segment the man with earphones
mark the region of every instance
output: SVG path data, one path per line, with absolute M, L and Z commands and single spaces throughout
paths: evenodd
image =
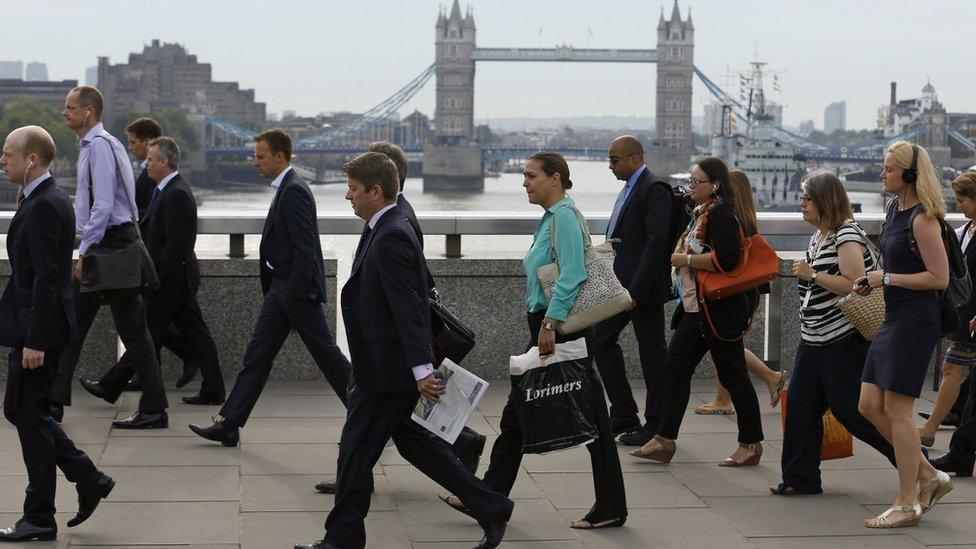
M 81 237 L 78 260 L 75 267 L 75 279 L 80 281 L 85 256 L 91 248 L 120 249 L 136 241 L 139 235 L 131 220 L 138 219 L 134 200 L 135 184 L 127 153 L 120 141 L 104 129 L 101 119 L 104 103 L 101 93 L 95 87 L 79 86 L 68 92 L 62 115 L 67 124 L 80 138 L 76 200 L 74 206 L 77 230 Z M 127 351 L 127 357 L 143 385 L 137 411 L 128 418 L 113 421 L 113 427 L 123 429 L 168 428 L 167 399 L 164 391 L 160 366 L 148 328 L 142 296 L 136 295 L 110 303 L 111 311 L 116 330 Z M 98 297 L 78 291 L 76 298 L 79 337 L 73 342 L 58 366 L 73 372 L 85 338 L 100 305 Z M 81 384 L 89 393 L 113 404 L 126 387 L 127 379 L 98 380 L 82 379 Z
M 113 479 L 98 470 L 88 456 L 76 446 L 49 414 L 49 401 L 55 365 L 75 331 L 74 299 L 71 284 L 71 262 L 75 230 L 75 220 L 70 199 L 56 184 L 48 169 L 56 154 L 55 144 L 48 132 L 36 125 L 15 129 L 7 137 L 0 156 L 0 167 L 10 181 L 20 184 L 18 207 L 9 227 L 5 244 L 12 272 L 0 301 L 0 345 L 10 348 L 4 403 L 4 416 L 15 426 L 21 445 L 28 481 L 22 517 L 13 525 L 0 531 L 0 541 L 52 540 L 56 538 L 55 506 L 56 468 L 60 468 L 68 480 L 75 483 L 79 497 L 79 513 L 67 523 L 70 528 L 86 520 L 115 485 Z

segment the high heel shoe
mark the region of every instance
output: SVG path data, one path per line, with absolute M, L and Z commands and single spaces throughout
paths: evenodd
M 912 505 L 894 505 L 881 514 L 874 518 L 876 524 L 872 525 L 866 521 L 865 526 L 869 528 L 879 529 L 883 529 L 905 527 L 914 527 L 918 525 L 922 516 L 922 509 L 917 499 Z M 892 521 L 887 518 L 894 512 L 910 512 L 914 514 L 909 518 L 899 521 Z
M 953 489 L 950 477 L 945 472 L 937 470 L 935 476 L 919 486 L 919 495 L 934 484 L 938 484 L 938 487 L 933 495 L 931 500 L 926 504 L 919 503 L 923 513 L 925 513 L 935 506 L 935 504 Z
M 658 462 L 664 464 L 670 463 L 676 451 L 676 445 L 675 441 L 666 439 L 662 437 L 655 435 L 650 442 L 656 442 L 660 448 L 650 451 L 646 451 L 643 446 L 630 452 L 631 456 Z
M 739 447 L 752 452 L 752 454 L 742 460 L 737 460 L 732 456 L 729 457 L 721 461 L 718 465 L 722 467 L 740 467 L 757 465 L 760 461 L 763 451 L 762 443 L 756 442 L 758 443 L 746 444 L 739 443 Z

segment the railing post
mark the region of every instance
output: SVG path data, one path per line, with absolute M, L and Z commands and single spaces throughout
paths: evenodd
M 234 258 L 241 258 L 245 257 L 244 246 L 244 234 L 229 234 L 229 257 Z
M 773 370 L 782 371 L 781 361 L 782 357 L 781 351 L 782 341 L 782 279 L 778 277 L 770 282 L 770 292 L 767 297 L 766 302 L 765 342 L 766 344 L 765 361 Z
M 445 243 L 446 249 L 445 257 L 456 258 L 461 257 L 461 234 L 447 234 Z

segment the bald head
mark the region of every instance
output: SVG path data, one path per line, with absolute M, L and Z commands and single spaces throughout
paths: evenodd
M 23 184 L 32 178 L 44 173 L 54 159 L 56 152 L 55 144 L 49 133 L 41 127 L 35 126 L 27 126 L 13 130 L 5 140 L 0 158 L 0 166 L 9 180 Z
M 644 155 L 643 147 L 640 141 L 634 137 L 629 135 L 625 135 L 615 138 L 611 145 L 611 152 L 616 148 L 623 154 Z
M 644 164 L 644 153 L 642 143 L 636 138 L 629 135 L 626 135 L 615 138 L 610 146 L 608 154 L 610 163 L 610 169 L 619 180 L 626 181 Z

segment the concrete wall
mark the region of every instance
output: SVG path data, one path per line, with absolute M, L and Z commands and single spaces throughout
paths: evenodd
M 449 146 L 427 144 L 424 149 L 423 166 L 423 192 L 434 191 L 483 191 L 484 185 L 482 151 L 480 147 L 467 145 Z

